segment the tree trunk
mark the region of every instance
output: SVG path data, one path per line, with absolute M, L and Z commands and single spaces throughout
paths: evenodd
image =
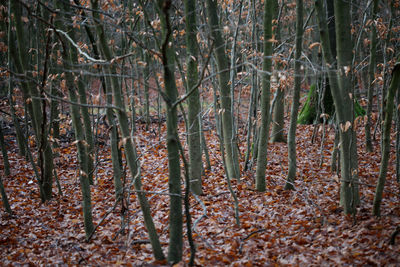
M 196 89 L 188 99 L 188 132 L 189 154 L 189 173 L 191 190 L 198 195 L 202 194 L 202 179 L 201 181 L 202 168 L 201 139 L 200 130 L 201 130 L 199 117 L 201 116 L 200 101 L 198 89 Z M 198 82 L 198 70 L 197 72 L 198 64 L 198 54 L 197 47 L 198 47 L 196 35 L 197 28 L 196 23 L 196 17 L 195 0 L 185 0 L 184 3 L 185 4 L 186 26 L 187 66 L 187 91 L 191 91 Z
M 207 0 L 207 9 L 208 21 L 215 48 L 214 52 L 217 64 L 221 100 L 223 136 L 225 149 L 225 158 L 228 175 L 231 178 L 240 179 L 240 173 L 236 137 L 234 133 L 234 129 L 232 113 L 232 102 L 229 83 L 229 66 L 227 57 L 225 51 L 225 45 L 221 33 L 221 28 L 218 21 L 218 17 L 217 13 L 218 7 L 216 0 Z
M 301 83 L 302 78 L 300 69 L 301 65 L 301 61 L 300 60 L 302 47 L 303 27 L 303 0 L 296 0 L 296 43 L 294 75 L 295 75 L 294 82 L 294 90 L 293 94 L 291 111 L 290 126 L 288 136 L 288 159 L 289 163 L 287 181 L 284 189 L 294 189 L 294 181 L 295 179 L 297 166 L 296 165 L 296 140 L 297 118 L 299 106 Z
M 396 92 L 400 86 L 400 54 L 396 63 L 392 73 L 392 80 L 386 98 L 385 118 L 383 128 L 383 142 L 381 163 L 380 170 L 373 203 L 373 215 L 380 216 L 380 208 L 385 181 L 386 181 L 387 169 L 390 156 L 390 136 L 392 121 L 394 105 L 394 99 Z
M 172 4 L 170 0 L 158 0 L 159 13 L 161 20 L 161 25 L 163 41 L 161 49 L 164 77 L 165 90 L 167 110 L 167 147 L 168 153 L 169 175 L 170 208 L 169 221 L 169 236 L 168 261 L 171 265 L 180 262 L 182 258 L 183 235 L 182 200 L 181 193 L 180 170 L 179 149 L 177 127 L 177 107 L 172 105 L 177 99 L 177 90 L 175 82 L 175 76 L 174 71 L 175 67 L 174 60 L 174 50 L 171 44 L 172 40 L 172 29 L 170 23 L 169 10 Z
M 4 172 L 5 176 L 11 175 L 10 174 L 10 165 L 9 163 L 7 150 L 4 137 L 3 130 L 3 125 L 2 118 L 0 118 L 0 146 L 2 151 L 4 168 Z
M 271 58 L 273 50 L 272 49 L 272 42 L 270 41 L 272 37 L 272 20 L 274 11 L 272 10 L 273 0 L 265 0 L 264 7 L 264 11 L 263 26 L 264 30 L 263 59 L 262 87 L 261 98 L 261 124 L 259 132 L 258 151 L 257 157 L 256 178 L 256 189 L 259 191 L 265 191 L 266 184 L 265 183 L 265 176 L 267 161 L 267 150 L 269 134 L 269 122 L 270 100 L 270 76 L 272 62 Z
M 373 22 L 371 23 L 370 44 L 370 54 L 368 71 L 369 85 L 368 90 L 368 94 L 367 117 L 367 121 L 365 125 L 366 147 L 367 152 L 372 152 L 373 148 L 370 128 L 371 126 L 371 118 L 374 87 L 375 76 L 376 60 L 377 33 L 376 28 L 375 21 L 379 6 L 378 7 L 379 2 L 378 0 L 374 0 L 373 5 L 372 18 Z
M 122 167 L 122 154 L 118 144 L 120 139 L 119 136 L 117 123 L 115 119 L 115 111 L 110 107 L 106 109 L 106 115 L 110 128 L 110 139 L 111 155 L 113 171 L 115 192 L 116 201 L 122 201 L 123 188 L 122 179 L 123 172 Z M 103 89 L 103 92 L 106 97 L 106 102 L 108 106 L 112 106 L 112 94 L 110 82 L 110 78 L 106 78 L 106 75 L 104 75 L 104 67 L 99 72 L 103 74 L 100 78 L 101 80 L 101 85 Z M 92 47 L 95 58 L 100 59 L 100 52 L 98 46 L 96 42 L 93 34 L 89 27 L 85 23 L 85 30 Z M 79 0 L 74 0 L 75 4 L 79 5 Z M 83 16 L 87 15 L 83 12 L 81 12 Z M 100 92 L 97 93 L 100 95 Z

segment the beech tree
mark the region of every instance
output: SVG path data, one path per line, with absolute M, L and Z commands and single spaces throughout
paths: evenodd
M 158 0 L 158 12 L 160 17 L 162 34 L 161 53 L 163 68 L 165 91 L 164 99 L 167 107 L 167 144 L 168 156 L 169 178 L 170 205 L 169 220 L 169 227 L 170 235 L 168 255 L 168 262 L 174 264 L 182 260 L 183 232 L 182 204 L 180 176 L 179 149 L 179 137 L 177 131 L 177 107 L 175 103 L 177 99 L 177 91 L 175 79 L 174 49 L 172 45 L 172 29 L 169 14 L 172 2 L 169 0 Z
M 387 93 L 386 100 L 385 117 L 383 129 L 383 142 L 381 162 L 378 180 L 376 187 L 376 190 L 373 203 L 373 214 L 376 216 L 380 216 L 380 207 L 382 200 L 383 191 L 386 179 L 388 165 L 390 152 L 390 132 L 392 124 L 393 113 L 394 105 L 394 100 L 396 92 L 400 87 L 400 55 L 397 56 L 398 59 L 396 63 L 392 72 L 392 80 L 389 89 Z
M 267 162 L 267 148 L 269 136 L 269 126 L 270 104 L 270 86 L 272 59 L 271 61 L 272 51 L 272 44 L 271 40 L 272 36 L 272 20 L 274 11 L 272 8 L 273 1 L 266 0 L 264 4 L 263 31 L 264 29 L 263 38 L 264 36 L 263 50 L 262 80 L 261 103 L 261 125 L 259 131 L 258 151 L 256 173 L 256 187 L 258 191 L 265 191 L 265 174 Z
M 294 58 L 295 62 L 294 71 L 295 78 L 294 79 L 294 85 L 292 102 L 291 113 L 290 126 L 288 136 L 288 151 L 289 167 L 286 185 L 285 186 L 286 189 L 294 189 L 294 178 L 295 180 L 297 166 L 296 165 L 296 137 L 297 121 L 299 105 L 300 96 L 301 82 L 302 78 L 300 69 L 301 65 L 300 59 L 302 51 L 303 29 L 303 0 L 297 0 L 296 3 L 296 49 Z
M 186 22 L 187 70 L 187 93 L 191 93 L 188 99 L 188 133 L 189 155 L 189 164 L 190 170 L 191 188 L 194 193 L 199 195 L 202 194 L 202 182 L 201 178 L 202 168 L 202 158 L 200 142 L 201 135 L 200 118 L 201 114 L 200 105 L 199 91 L 197 87 L 198 79 L 198 45 L 196 37 L 196 15 L 195 0 L 184 0 L 185 8 Z M 194 93 L 190 91 L 194 89 Z

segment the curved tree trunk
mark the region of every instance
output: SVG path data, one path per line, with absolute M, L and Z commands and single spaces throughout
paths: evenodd
M 383 131 L 383 142 L 381 163 L 377 186 L 373 203 L 373 214 L 376 216 L 380 216 L 380 205 L 382 200 L 382 196 L 387 173 L 387 169 L 390 155 L 390 134 L 392 122 L 395 95 L 400 86 L 400 54 L 396 63 L 392 73 L 392 80 L 386 98 L 385 118 L 384 122 Z

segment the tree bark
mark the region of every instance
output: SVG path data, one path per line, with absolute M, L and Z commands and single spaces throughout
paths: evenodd
M 394 100 L 396 92 L 400 86 L 400 54 L 396 63 L 392 73 L 392 80 L 386 98 L 385 118 L 384 122 L 383 131 L 383 142 L 381 162 L 380 170 L 373 203 L 373 215 L 380 216 L 380 209 L 385 181 L 386 181 L 387 169 L 390 156 L 390 136 L 392 121 L 394 105 Z
M 189 173 L 191 189 L 195 194 L 200 195 L 202 194 L 202 182 L 201 178 L 202 170 L 201 137 L 200 132 L 201 128 L 199 119 L 201 114 L 199 93 L 197 88 L 188 99 L 188 132 L 189 154 Z M 196 17 L 195 0 L 184 0 L 185 8 L 186 22 L 187 72 L 187 91 L 191 91 L 193 87 L 195 87 L 198 81 L 198 55 L 197 46 L 198 48 L 196 33 Z
M 263 26 L 264 30 L 263 37 L 264 35 L 263 52 L 262 80 L 261 105 L 261 124 L 259 132 L 258 151 L 257 157 L 256 178 L 256 189 L 259 191 L 266 191 L 265 175 L 267 162 L 267 153 L 269 134 L 270 93 L 270 82 L 272 63 L 271 57 L 272 55 L 272 42 L 270 41 L 272 37 L 272 32 L 273 4 L 273 0 L 265 0 L 264 7 L 264 11 Z
M 11 175 L 10 174 L 10 165 L 9 163 L 7 150 L 4 137 L 3 130 L 3 125 L 2 118 L 0 118 L 0 146 L 2 151 L 4 168 L 4 172 L 5 176 Z
M 374 88 L 375 75 L 376 63 L 376 54 L 377 38 L 377 34 L 375 22 L 379 6 L 379 0 L 374 0 L 373 4 L 372 17 L 371 29 L 370 38 L 370 54 L 368 72 L 369 85 L 368 89 L 368 93 L 367 116 L 367 121 L 365 125 L 366 147 L 367 152 L 372 152 L 373 148 L 370 128 L 372 123 L 371 120 L 372 107 Z
M 169 11 L 172 4 L 170 0 L 158 0 L 159 13 L 161 20 L 161 26 L 163 39 L 161 51 L 164 75 L 165 93 L 165 99 L 167 107 L 167 146 L 168 154 L 169 176 L 170 209 L 169 220 L 169 235 L 168 262 L 174 264 L 181 261 L 182 257 L 183 237 L 182 198 L 180 176 L 179 143 L 177 129 L 177 107 L 172 105 L 177 99 L 177 91 L 174 71 L 175 67 L 174 60 L 174 50 L 172 46 L 172 29 L 170 24 Z
M 302 76 L 301 75 L 301 69 L 300 71 L 301 64 L 300 60 L 302 48 L 303 26 L 303 0 L 296 0 L 296 43 L 294 75 L 295 75 L 294 82 L 294 89 L 293 94 L 291 111 L 290 126 L 288 136 L 288 159 L 289 163 L 287 181 L 284 189 L 294 189 L 294 181 L 295 179 L 297 166 L 296 165 L 296 138 L 297 120 L 299 105 L 301 85 Z

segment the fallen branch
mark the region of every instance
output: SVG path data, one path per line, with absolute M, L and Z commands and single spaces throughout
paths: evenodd
M 245 237 L 240 240 L 241 242 L 239 246 L 239 251 L 240 255 L 242 253 L 242 249 L 244 242 L 245 241 L 255 234 L 267 231 L 269 229 L 264 228 L 262 229 L 256 230 L 250 233 Z

